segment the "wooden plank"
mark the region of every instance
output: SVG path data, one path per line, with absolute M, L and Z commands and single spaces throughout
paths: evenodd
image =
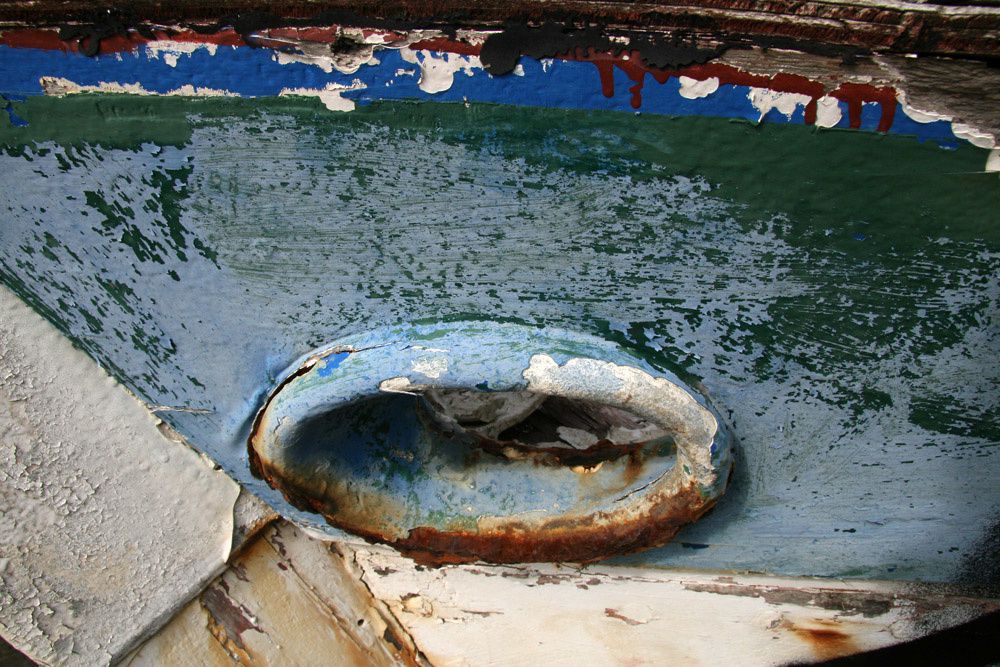
M 310 539 L 290 524 L 282 523 L 265 531 L 230 567 L 165 627 L 125 662 L 128 667 L 243 664 L 261 667 L 272 665 L 377 665 L 414 664 L 409 647 L 399 638 L 399 631 L 385 622 L 363 584 L 347 570 L 341 558 L 324 543 Z
M 556 566 L 452 566 L 426 570 L 386 548 L 360 547 L 352 550 L 368 587 L 391 608 L 433 665 L 616 665 L 673 664 L 696 665 L 774 665 L 823 660 L 895 644 L 1000 608 L 1000 601 L 959 597 L 943 589 L 877 582 L 795 579 L 597 566 L 580 569 Z
M 579 25 L 599 24 L 619 29 L 650 31 L 683 31 L 724 41 L 796 44 L 806 48 L 830 45 L 867 49 L 989 57 L 998 54 L 997 32 L 1000 27 L 1000 8 L 980 3 L 959 6 L 918 2 L 843 2 L 832 0 L 804 3 L 785 0 L 751 3 L 734 0 L 688 0 L 681 2 L 623 2 L 572 0 L 557 3 L 523 0 L 462 3 L 451 0 L 295 0 L 266 8 L 249 0 L 188 0 L 167 4 L 146 0 L 130 3 L 128 12 L 97 13 L 105 7 L 89 0 L 27 2 L 23 0 L 0 1 L 0 25 L 55 25 L 74 23 L 95 25 L 95 34 L 114 35 L 145 22 L 164 24 L 218 21 L 245 31 L 296 22 L 301 25 L 378 24 L 391 27 L 423 26 L 498 26 L 510 21 L 555 22 Z

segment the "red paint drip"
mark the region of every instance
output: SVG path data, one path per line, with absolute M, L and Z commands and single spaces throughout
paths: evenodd
M 850 127 L 855 129 L 860 128 L 862 104 L 866 102 L 878 103 L 882 111 L 878 128 L 878 132 L 887 132 L 891 126 L 894 119 L 897 95 L 895 90 L 890 87 L 876 87 L 864 84 L 850 83 L 844 83 L 829 94 L 832 96 L 848 104 Z
M 737 85 L 767 89 L 778 92 L 800 94 L 809 98 L 804 114 L 805 124 L 815 124 L 817 117 L 817 103 L 827 92 L 823 84 L 800 75 L 781 73 L 769 76 L 749 73 L 729 65 L 713 63 L 694 65 L 674 70 L 646 66 L 637 52 L 613 54 L 590 51 L 560 54 L 560 59 L 593 63 L 598 70 L 603 96 L 612 98 L 615 90 L 614 77 L 615 68 L 623 71 L 634 84 L 629 87 L 631 108 L 640 109 L 642 102 L 641 95 L 647 74 L 662 85 L 672 77 L 684 76 L 701 81 L 715 77 L 723 85 Z M 896 104 L 896 91 L 890 87 L 877 87 L 865 84 L 845 83 L 828 94 L 848 105 L 851 128 L 860 128 L 862 103 L 878 103 L 881 108 L 881 116 L 877 131 L 888 132 L 894 119 Z

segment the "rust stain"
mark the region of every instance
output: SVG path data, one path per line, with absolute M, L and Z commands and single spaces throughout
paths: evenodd
M 249 630 L 264 632 L 257 624 L 251 612 L 241 604 L 233 600 L 229 595 L 224 580 L 210 586 L 201 594 L 200 601 L 208 616 L 208 630 L 234 660 L 247 664 L 253 663 L 242 640 L 242 634 Z
M 641 516 L 598 522 L 590 517 L 582 522 L 568 517 L 553 519 L 538 526 L 509 526 L 501 530 L 444 532 L 430 527 L 420 527 L 410 530 L 406 538 L 387 542 L 420 564 L 431 566 L 482 561 L 499 563 L 534 562 L 592 562 L 616 554 L 628 553 L 665 544 L 676 534 L 680 527 L 695 520 L 709 508 L 692 485 L 676 496 L 662 497 Z
M 818 619 L 809 622 L 808 625 L 795 624 L 787 621 L 780 626 L 791 632 L 809 645 L 816 657 L 823 661 L 852 654 L 861 651 L 851 636 L 843 631 L 841 624 L 836 621 Z
M 631 626 L 643 625 L 643 622 L 632 619 L 622 614 L 614 608 L 605 608 L 604 613 L 607 617 L 622 621 Z

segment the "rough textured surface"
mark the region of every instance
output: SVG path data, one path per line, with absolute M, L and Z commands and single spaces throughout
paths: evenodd
M 163 622 L 223 566 L 229 551 L 238 486 L 194 451 L 164 439 L 149 412 L 52 327 L 5 288 L 0 288 L 0 549 L 0 632 L 20 649 L 48 664 L 100 664 L 115 660 Z

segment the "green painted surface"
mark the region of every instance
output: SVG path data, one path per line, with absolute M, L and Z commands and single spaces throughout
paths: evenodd
M 987 152 L 968 146 L 951 151 L 903 137 L 720 120 L 471 105 L 382 103 L 340 115 L 306 99 L 192 99 L 81 95 L 13 103 L 28 128 L 0 125 L 3 170 L 0 278 L 151 404 L 206 408 L 211 414 L 168 413 L 169 421 L 244 481 L 240 432 L 276 373 L 302 352 L 344 335 L 400 322 L 471 317 L 560 326 L 610 338 L 706 390 L 732 422 L 739 450 L 733 487 L 716 511 L 664 549 L 634 557 L 633 562 L 827 575 L 955 579 L 975 569 L 980 547 L 998 517 L 1000 336 L 1000 178 L 983 172 Z M 683 549 L 682 541 L 712 545 L 706 549 Z

